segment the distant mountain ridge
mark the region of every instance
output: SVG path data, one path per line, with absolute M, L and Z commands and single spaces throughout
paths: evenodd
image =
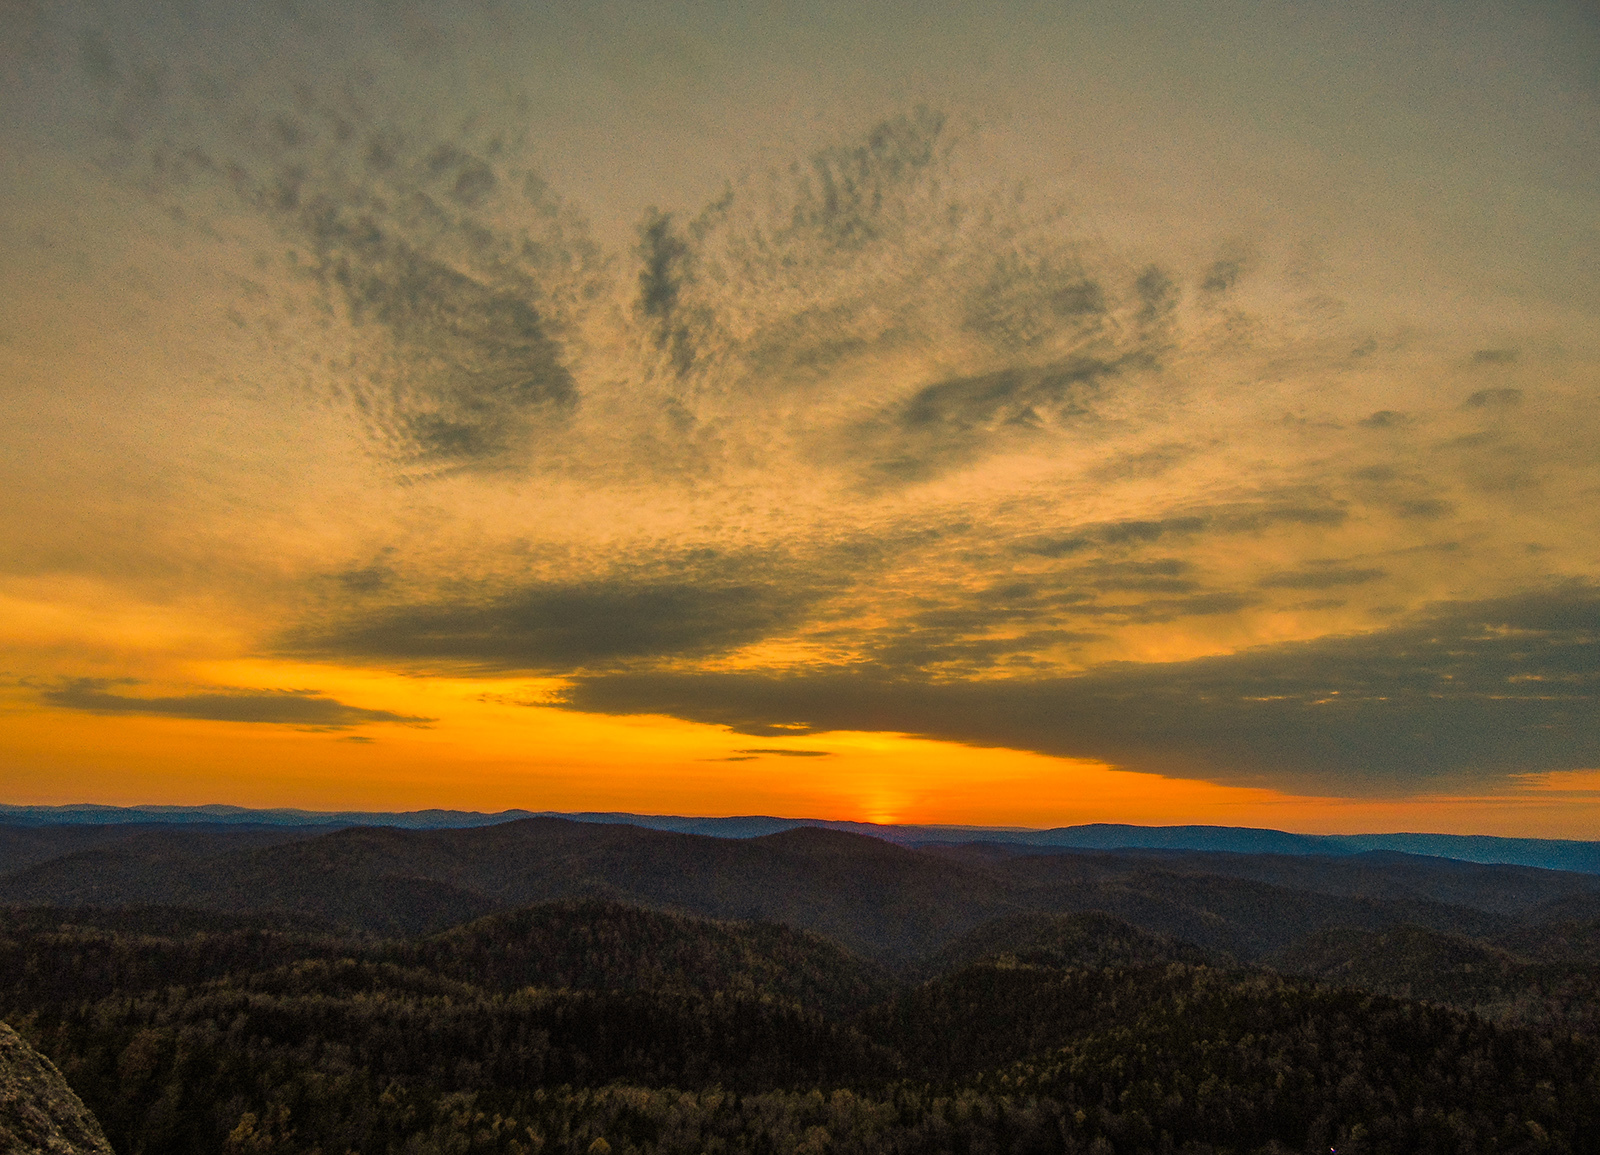
M 625 824 L 655 830 L 736 839 L 761 837 L 797 828 L 812 827 L 863 834 L 907 846 L 983 843 L 1041 851 L 1097 850 L 1201 851 L 1246 854 L 1344 856 L 1386 851 L 1486 864 L 1503 864 L 1600 874 L 1600 842 L 1404 832 L 1348 835 L 1313 835 L 1258 828 L 1193 825 L 1157 827 L 1099 823 L 1047 829 L 942 825 L 884 825 L 834 820 L 766 816 L 708 817 L 633 814 L 624 812 L 571 812 L 510 810 L 494 813 L 433 809 L 407 812 L 313 811 L 289 808 L 257 809 L 223 805 L 118 807 L 101 805 L 23 806 L 0 804 L 0 824 L 24 827 L 143 824 L 327 828 L 365 826 L 423 830 L 480 828 L 530 818 L 561 818 L 582 823 Z
M 1377 852 L 1337 856 L 1250 855 L 1209 851 L 1083 850 L 1051 852 L 995 843 L 904 845 L 843 831 L 798 827 L 755 838 L 736 839 L 553 818 L 532 818 L 474 828 L 419 830 L 373 827 L 164 824 L 28 827 L 0 826 L 0 907 L 125 908 L 156 905 L 303 920 L 305 924 L 387 935 L 430 933 L 502 911 L 556 901 L 604 900 L 716 919 L 769 921 L 820 934 L 883 964 L 907 966 L 985 922 L 1031 913 L 1104 912 L 1140 928 L 1243 960 L 1258 958 L 1313 932 L 1341 926 L 1375 930 L 1406 924 L 1477 938 L 1506 933 L 1536 921 L 1583 919 L 1600 900 L 1600 875 Z

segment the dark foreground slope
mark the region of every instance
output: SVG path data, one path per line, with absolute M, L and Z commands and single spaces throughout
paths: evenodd
M 317 835 L 148 828 L 68 832 L 58 855 L 43 858 L 37 829 L 15 838 L 25 865 L 0 875 L 0 904 L 118 907 L 158 904 L 293 920 L 384 935 L 427 934 L 498 911 L 558 900 L 597 898 L 712 917 L 772 921 L 822 934 L 861 954 L 899 965 L 928 955 L 983 923 L 1025 913 L 1107 912 L 1135 925 L 1242 961 L 1261 958 L 1315 932 L 1343 926 L 1376 931 L 1405 924 L 1479 937 L 1511 932 L 1534 911 L 1570 919 L 1600 900 L 1600 876 L 1466 864 L 1398 855 L 1331 858 L 1149 852 L 1021 854 L 1007 847 L 906 848 L 859 835 L 809 828 L 742 840 L 552 819 L 532 819 L 484 828 L 418 831 L 361 827 Z
M 0 920 L 0 1011 L 60 1066 L 95 1111 L 120 1155 L 274 1151 L 425 1155 L 432 1152 L 965 1152 L 1600 1151 L 1600 1050 L 1573 1032 L 1504 1028 L 1444 1007 L 1173 959 L 1193 950 L 1102 916 L 1000 922 L 992 931 L 1007 948 L 918 984 L 895 985 L 839 947 L 781 927 L 701 920 L 591 901 L 507 912 L 443 934 L 414 939 L 347 938 L 174 913 L 27 911 Z

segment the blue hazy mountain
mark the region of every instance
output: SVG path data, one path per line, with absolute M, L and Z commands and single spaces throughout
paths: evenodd
M 403 812 L 336 811 L 324 812 L 295 809 L 256 809 L 222 805 L 121 807 L 87 804 L 60 806 L 0 806 L 0 824 L 18 827 L 149 824 L 302 827 L 382 826 L 417 830 L 474 828 L 534 817 L 559 817 L 581 822 L 632 825 L 651 829 L 738 839 L 760 837 L 800 827 L 816 827 L 862 834 L 909 846 L 982 843 L 1040 852 L 1087 850 L 1204 851 L 1243 854 L 1343 856 L 1386 851 L 1479 863 L 1517 865 L 1600 874 L 1600 842 L 1403 832 L 1348 835 L 1308 835 L 1268 829 L 1195 825 L 1155 827 L 1100 823 L 1045 829 L 970 826 L 892 825 L 769 816 L 701 817 L 602 812 L 508 811 L 489 813 L 435 809 Z

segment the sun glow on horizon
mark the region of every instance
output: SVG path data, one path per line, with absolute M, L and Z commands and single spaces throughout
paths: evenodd
M 590 715 L 541 703 L 560 692 L 555 682 L 380 675 L 371 671 L 245 664 L 215 669 L 220 680 L 303 688 L 312 674 L 320 674 L 318 692 L 358 708 L 422 721 L 277 726 L 116 713 L 99 715 L 25 709 L 14 696 L 0 712 L 0 739 L 13 754 L 8 803 L 225 804 L 322 810 L 411 810 L 415 809 L 603 811 L 719 817 L 755 814 L 889 824 L 1040 828 L 1091 823 L 1258 826 L 1309 833 L 1353 833 L 1397 829 L 1578 838 L 1600 815 L 1600 770 L 1530 777 L 1522 791 L 1372 799 L 1314 796 L 1135 771 L 1093 760 L 1061 758 L 1001 747 L 979 747 L 891 732 L 829 731 L 759 737 L 663 715 Z

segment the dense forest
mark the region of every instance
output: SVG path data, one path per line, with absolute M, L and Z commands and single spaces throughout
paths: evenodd
M 0 1014 L 57 1064 L 95 1112 L 120 1155 L 166 1152 L 695 1152 L 1600 1151 L 1600 1050 L 1592 1033 L 1546 1016 L 1539 1026 L 1498 1024 L 1472 1011 L 1207 961 L 1198 948 L 1095 913 L 1003 920 L 964 936 L 945 971 L 918 981 L 859 958 L 821 937 L 776 925 L 710 921 L 593 900 L 510 911 L 430 936 L 400 938 L 299 932 L 279 921 L 171 910 L 13 909 L 0 917 Z
M 0 840 L 0 1015 L 57 1065 L 97 1115 L 118 1155 L 531 1153 L 1132 1152 L 1600 1152 L 1600 877 L 1384 854 L 1331 859 L 1215 854 L 1024 854 L 994 846 L 899 847 L 833 831 L 796 831 L 744 841 L 533 821 L 478 831 L 293 833 L 148 830 L 73 834 L 56 853 L 34 832 Z

